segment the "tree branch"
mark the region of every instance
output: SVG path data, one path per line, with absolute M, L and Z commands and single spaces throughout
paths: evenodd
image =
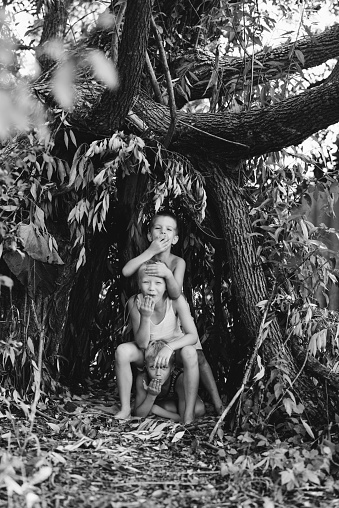
M 150 77 L 151 83 L 154 93 L 156 101 L 160 104 L 164 104 L 163 98 L 161 92 L 155 73 L 151 62 L 149 56 L 148 52 L 146 52 L 146 59 L 145 61 L 147 70 Z
M 175 129 L 177 120 L 177 116 L 176 107 L 172 82 L 165 51 L 163 46 L 162 41 L 153 17 L 151 17 L 151 26 L 153 30 L 157 43 L 159 51 L 160 57 L 164 71 L 169 99 L 169 104 L 171 120 L 164 142 L 164 147 L 168 148 L 172 139 Z
M 192 152 L 197 157 L 205 154 L 207 149 L 214 159 L 222 161 L 235 158 L 245 159 L 272 151 L 277 151 L 287 146 L 297 145 L 314 133 L 339 121 L 339 83 L 335 81 L 305 91 L 301 94 L 287 99 L 273 105 L 239 113 L 186 113 L 179 111 L 177 115 L 177 125 L 175 138 L 173 142 L 173 149 L 181 153 Z M 169 109 L 155 103 L 144 94 L 141 94 L 133 108 L 136 114 L 159 136 L 164 136 L 170 123 Z M 221 143 L 219 137 L 230 143 Z
M 272 49 L 266 49 L 255 54 L 252 60 L 254 68 L 245 66 L 243 58 L 226 56 L 220 58 L 219 67 L 224 88 L 232 80 L 237 79 L 237 89 L 243 89 L 244 80 L 253 77 L 253 86 L 278 78 L 283 78 L 285 74 L 299 72 L 299 69 L 310 69 L 338 56 L 339 52 L 339 25 L 336 24 L 323 32 L 288 43 Z M 175 75 L 180 78 L 184 76 L 188 70 L 197 77 L 197 81 L 192 85 L 190 100 L 194 100 L 211 96 L 212 89 L 205 89 L 212 74 L 215 63 L 215 56 L 211 53 L 198 50 L 180 56 L 174 61 Z M 299 50 L 303 54 L 304 60 L 303 65 L 295 54 L 295 50 Z M 181 93 L 177 92 L 177 100 L 178 106 L 182 106 L 186 99 L 180 98 Z

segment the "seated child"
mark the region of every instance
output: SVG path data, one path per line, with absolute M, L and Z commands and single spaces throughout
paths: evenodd
M 199 372 L 197 352 L 195 345 L 198 339 L 198 333 L 185 298 L 181 295 L 175 300 L 171 300 L 167 295 L 165 279 L 159 276 L 149 275 L 147 269 L 148 264 L 155 262 L 151 260 L 139 267 L 138 276 L 140 294 L 130 298 L 128 302 L 129 313 L 135 341 L 121 344 L 117 348 L 115 358 L 115 365 L 118 388 L 121 405 L 121 409 L 114 417 L 120 419 L 128 419 L 131 414 L 131 407 L 130 403 L 132 384 L 132 373 L 131 364 L 135 363 L 138 368 L 143 370 L 144 364 L 144 352 L 150 341 L 164 340 L 164 345 L 155 358 L 154 368 L 168 367 L 169 360 L 173 352 L 177 351 L 177 360 L 183 364 L 183 381 L 185 396 L 185 408 L 183 416 L 184 423 L 191 423 L 194 419 L 194 411 L 199 382 Z
M 160 340 L 150 342 L 145 352 L 145 366 L 143 372 L 138 374 L 136 382 L 135 416 L 145 417 L 152 414 L 165 418 L 169 418 L 178 422 L 183 420 L 185 411 L 185 395 L 183 377 L 183 370 L 175 366 L 175 357 L 174 353 L 170 356 L 168 366 L 166 367 L 155 367 L 155 360 L 159 352 L 167 344 L 164 341 Z M 195 404 L 195 416 L 203 416 L 205 412 L 205 407 L 203 402 L 198 395 Z

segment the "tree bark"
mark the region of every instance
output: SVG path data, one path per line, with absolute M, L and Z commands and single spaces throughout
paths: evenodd
M 224 90 L 236 82 L 236 90 L 243 90 L 245 80 L 251 79 L 253 85 L 263 84 L 273 79 L 278 78 L 282 79 L 288 74 L 300 72 L 299 69 L 310 69 L 338 56 L 339 52 L 339 25 L 334 25 L 323 32 L 307 37 L 273 48 L 255 53 L 255 58 L 245 58 L 224 56 L 219 59 L 219 74 Z M 204 52 L 199 49 L 180 55 L 172 64 L 173 77 L 183 77 L 188 71 L 194 74 L 198 80 L 192 82 L 190 90 L 190 100 L 197 100 L 211 95 L 211 88 L 206 89 L 212 73 L 215 61 L 215 56 L 209 52 Z M 305 62 L 300 61 L 296 55 L 295 50 L 301 51 Z M 181 98 L 178 106 L 182 106 L 185 101 Z
M 45 73 L 50 67 L 54 65 L 55 60 L 49 56 L 48 45 L 53 41 L 59 41 L 62 45 L 65 33 L 68 16 L 67 8 L 70 2 L 61 0 L 53 0 L 45 3 L 46 12 L 44 17 L 44 21 L 42 33 L 39 45 L 36 51 L 36 57 L 40 65 L 42 73 Z
M 254 109 L 250 111 L 239 113 L 202 113 L 188 114 L 178 111 L 176 131 L 172 140 L 171 149 L 183 154 L 199 154 L 202 158 L 208 151 L 213 159 L 223 167 L 226 173 L 229 169 L 229 165 L 237 167 L 236 159 L 247 159 L 273 151 L 277 151 L 287 146 L 299 144 L 313 133 L 339 121 L 339 82 L 334 81 L 306 91 L 303 93 L 262 109 Z M 165 136 L 170 124 L 170 115 L 167 107 L 156 103 L 142 93 L 132 109 L 143 121 L 147 127 L 161 139 Z M 227 168 L 224 162 L 226 158 L 228 162 Z
M 151 9 L 151 0 L 128 0 L 125 15 L 124 28 L 121 43 L 119 50 L 118 65 L 118 70 L 120 86 L 117 92 L 109 90 L 104 90 L 97 102 L 88 112 L 87 116 L 84 120 L 87 126 L 98 135 L 108 135 L 118 128 L 126 116 L 131 106 L 135 94 L 139 87 L 142 72 L 145 62 L 150 25 Z

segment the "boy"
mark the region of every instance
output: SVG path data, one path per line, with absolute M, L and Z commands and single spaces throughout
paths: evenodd
M 178 422 L 183 419 L 185 410 L 185 397 L 183 381 L 183 371 L 175 366 L 174 353 L 170 356 L 168 367 L 155 367 L 155 360 L 160 350 L 165 346 L 165 342 L 159 340 L 150 342 L 145 352 L 145 367 L 143 372 L 137 376 L 136 387 L 135 416 L 145 417 L 150 414 L 154 414 L 163 418 L 169 418 Z M 195 416 L 204 416 L 205 410 L 203 402 L 198 395 L 195 404 Z
M 197 396 L 199 381 L 199 370 L 197 354 L 195 344 L 198 339 L 198 334 L 186 300 L 181 294 L 176 300 L 171 300 L 167 295 L 165 278 L 148 274 L 150 264 L 154 264 L 153 260 L 141 266 L 138 271 L 140 294 L 130 298 L 128 302 L 128 306 L 135 342 L 128 342 L 119 345 L 116 351 L 115 360 L 116 374 L 121 405 L 121 409 L 114 417 L 118 419 L 128 419 L 131 414 L 130 402 L 132 383 L 132 375 L 131 364 L 135 363 L 139 370 L 143 370 L 144 362 L 144 351 L 151 341 L 164 340 L 164 345 L 158 352 L 154 362 L 154 368 L 168 368 L 170 358 L 175 350 L 177 354 L 177 360 L 183 364 L 183 382 L 185 397 L 185 408 L 183 414 L 183 423 L 193 423 L 195 403 Z
M 174 300 L 180 296 L 182 289 L 186 264 L 184 260 L 180 257 L 175 255 L 171 252 L 171 247 L 178 242 L 178 229 L 176 217 L 170 212 L 160 212 L 152 217 L 147 237 L 150 242 L 150 246 L 138 256 L 128 261 L 121 271 L 125 277 L 129 277 L 136 273 L 142 264 L 151 259 L 156 259 L 157 263 L 148 266 L 148 274 L 161 277 L 165 279 L 169 297 Z
M 147 237 L 150 242 L 150 246 L 138 256 L 127 262 L 122 271 L 123 276 L 130 277 L 135 273 L 143 263 L 151 259 L 156 259 L 157 263 L 147 265 L 147 274 L 165 278 L 168 294 L 171 299 L 175 300 L 181 295 L 183 284 L 186 265 L 184 259 L 171 253 L 171 247 L 177 243 L 179 238 L 178 233 L 178 226 L 176 217 L 172 212 L 166 211 L 161 211 L 154 215 L 150 223 L 149 230 Z M 210 365 L 207 361 L 199 341 L 197 350 L 200 374 L 202 383 L 208 392 L 217 413 L 222 414 L 222 404 Z

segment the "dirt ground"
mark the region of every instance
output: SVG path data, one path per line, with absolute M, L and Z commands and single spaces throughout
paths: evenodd
M 321 482 L 288 490 L 282 487 L 277 476 L 256 466 L 239 467 L 244 461 L 244 449 L 244 439 L 237 438 L 220 427 L 211 440 L 211 434 L 218 420 L 209 406 L 206 416 L 187 426 L 156 418 L 134 419 L 124 422 L 117 421 L 106 412 L 117 404 L 103 392 L 64 400 L 56 400 L 40 406 L 32 433 L 28 432 L 29 422 L 20 412 L 10 414 L 3 408 L 0 421 L 1 433 L 0 507 L 19 508 L 135 508 L 232 507 L 251 508 L 302 507 L 339 508 L 339 483 L 331 474 Z

